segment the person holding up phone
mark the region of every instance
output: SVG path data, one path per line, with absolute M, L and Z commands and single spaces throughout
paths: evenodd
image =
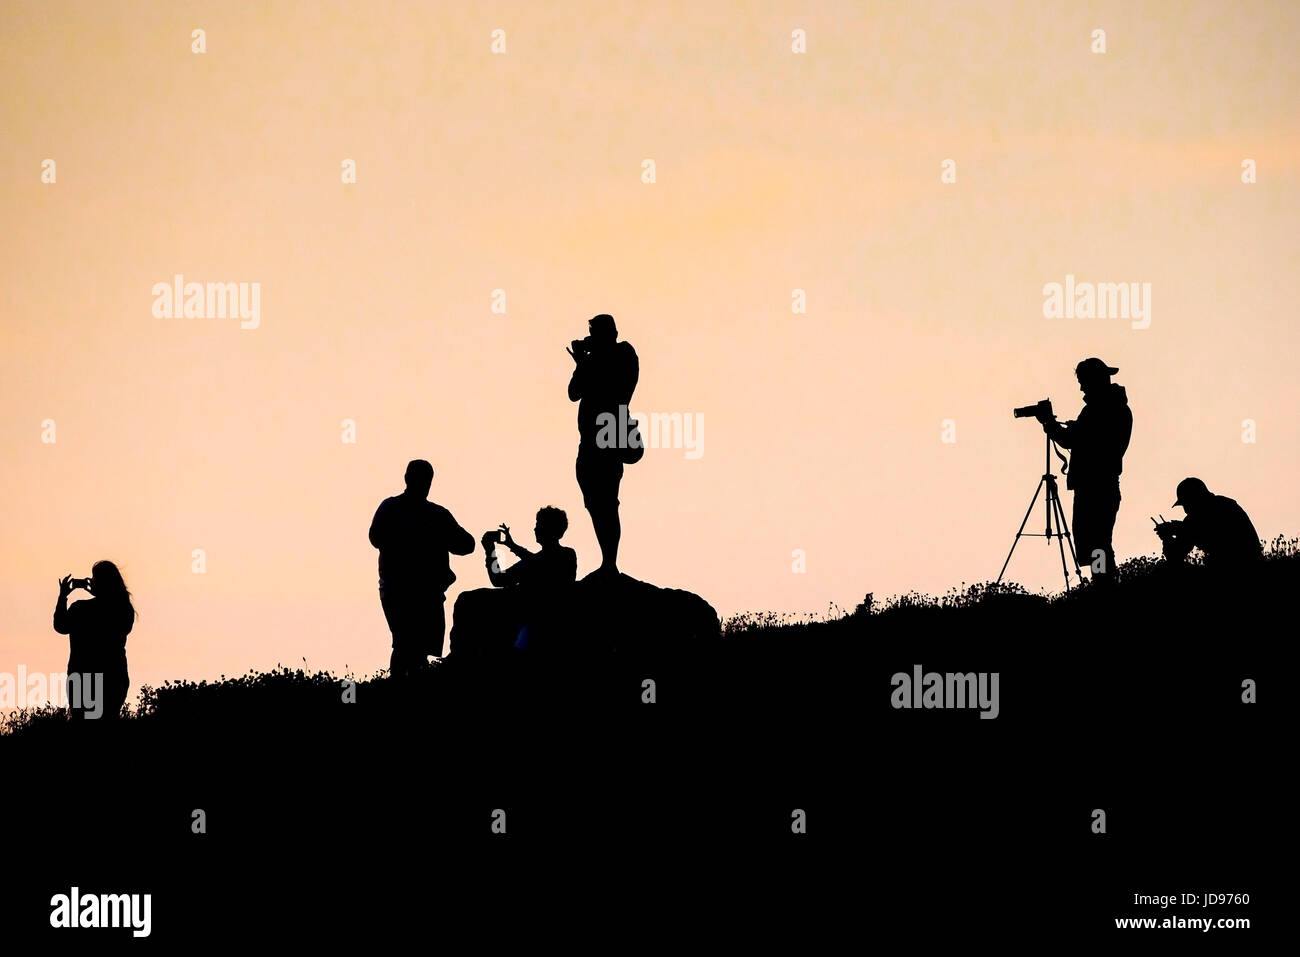
M 53 618 L 54 631 L 69 637 L 70 653 L 67 668 L 69 719 L 118 719 L 126 698 L 130 682 L 124 645 L 137 615 L 119 569 L 111 561 L 99 561 L 93 567 L 90 579 L 75 579 L 68 575 L 59 580 L 59 593 Z M 88 591 L 92 597 L 67 605 L 70 592 L 78 588 Z
M 540 551 L 534 553 L 517 544 L 512 538 L 509 527 L 503 523 L 498 530 L 485 533 L 482 540 L 489 579 L 494 587 L 512 587 L 519 586 L 544 589 L 574 582 L 576 578 L 577 560 L 575 550 L 560 544 L 560 539 L 568 529 L 568 520 L 564 510 L 548 505 L 537 512 L 534 531 L 535 538 L 541 547 Z M 503 571 L 495 550 L 497 545 L 503 545 L 520 560 Z
M 459 594 L 454 610 L 449 659 L 456 661 L 499 659 L 523 651 L 550 645 L 547 651 L 559 651 L 550 641 L 558 631 L 554 625 L 577 575 L 577 552 L 559 542 L 568 527 L 567 515 L 559 508 L 548 506 L 537 511 L 534 533 L 541 549 L 534 553 L 517 544 L 505 524 L 482 535 L 488 577 L 493 587 L 469 590 Z M 512 551 L 520 560 L 507 568 L 502 568 L 501 549 Z

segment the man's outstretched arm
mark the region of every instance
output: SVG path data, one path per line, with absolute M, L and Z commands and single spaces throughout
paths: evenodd
M 446 512 L 449 527 L 447 538 L 449 552 L 456 555 L 470 555 L 474 550 L 474 539 L 472 534 L 459 525 L 449 512 Z
M 536 557 L 536 553 L 522 547 L 512 540 L 508 540 L 505 544 L 516 557 L 523 561 L 527 561 L 532 558 Z
M 1077 424 L 1074 420 L 1063 424 L 1054 419 L 1042 420 L 1043 428 L 1048 437 L 1061 447 L 1069 449 L 1074 447 L 1074 443 L 1077 436 Z

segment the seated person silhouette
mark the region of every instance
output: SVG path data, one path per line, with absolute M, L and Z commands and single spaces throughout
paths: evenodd
M 574 550 L 559 543 L 568 526 L 568 518 L 562 510 L 548 506 L 537 511 L 534 533 L 541 550 L 532 552 L 515 543 L 506 524 L 482 535 L 487 573 L 493 588 L 464 592 L 458 597 L 454 611 L 451 639 L 455 659 L 491 657 L 505 653 L 511 648 L 534 649 L 546 643 L 565 591 L 576 581 L 577 557 Z M 508 568 L 503 568 L 496 550 L 503 545 L 520 559 Z
M 136 617 L 130 594 L 116 565 L 108 561 L 100 561 L 93 566 L 91 578 L 80 580 L 67 576 L 59 580 L 59 593 L 53 618 L 54 631 L 69 636 L 70 652 L 67 668 L 67 685 L 69 718 L 117 720 L 125 702 L 129 686 L 125 644 Z M 67 605 L 69 593 L 77 587 L 86 589 L 93 597 Z
M 537 512 L 533 534 L 541 548 L 539 552 L 531 552 L 518 545 L 511 536 L 509 527 L 503 523 L 497 532 L 486 532 L 482 540 L 485 551 L 485 561 L 491 583 L 497 587 L 522 587 L 540 589 L 568 584 L 576 580 L 577 558 L 574 549 L 560 545 L 560 539 L 569 527 L 565 511 L 548 505 Z M 493 550 L 501 543 L 520 560 L 506 570 L 502 570 Z
M 1182 506 L 1187 516 L 1185 520 L 1167 522 L 1157 525 L 1156 532 L 1162 540 L 1164 558 L 1181 563 L 1195 546 L 1205 555 L 1205 567 L 1219 571 L 1232 572 L 1253 567 L 1262 561 L 1262 546 L 1252 522 L 1236 500 L 1210 492 L 1202 480 L 1190 476 L 1178 484 L 1174 506 Z
M 447 509 L 427 499 L 434 473 L 432 465 L 424 460 L 412 460 L 405 469 L 405 492 L 385 499 L 376 510 L 369 532 L 370 543 L 379 550 L 378 567 L 381 605 L 392 635 L 391 674 L 396 677 L 413 674 L 428 665 L 428 655 L 441 655 L 445 625 L 445 591 L 457 579 L 450 567 L 450 554 L 467 555 L 474 551 L 473 535 L 460 526 Z

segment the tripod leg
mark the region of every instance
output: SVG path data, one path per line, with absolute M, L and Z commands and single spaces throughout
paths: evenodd
M 1050 478 L 1045 477 L 1043 481 L 1047 486 L 1046 494 L 1044 498 L 1045 512 L 1045 534 L 1046 543 L 1050 546 L 1050 540 L 1053 536 L 1052 529 L 1052 522 L 1055 509 L 1056 489 L 1054 477 Z
M 1048 489 L 1049 508 L 1056 513 L 1058 530 L 1056 534 L 1061 561 L 1066 590 L 1070 589 L 1070 579 L 1065 554 L 1065 528 L 1063 513 L 1057 492 L 1054 484 Z
M 1036 503 L 1038 497 L 1043 488 L 1044 480 L 1041 478 L 1036 490 L 1019 528 L 1007 557 L 997 579 L 998 584 L 1002 580 L 1011 557 L 1018 542 L 1024 531 L 1024 529 Z
M 1074 546 L 1058 491 L 1055 497 L 1059 526 L 1062 531 L 1068 552 L 1077 578 L 1082 582 L 1082 572 Z

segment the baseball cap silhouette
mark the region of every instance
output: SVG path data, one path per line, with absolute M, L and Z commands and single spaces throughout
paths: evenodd
M 1185 499 L 1194 499 L 1202 498 L 1210 494 L 1208 489 L 1204 482 L 1198 478 L 1188 476 L 1178 484 L 1176 491 L 1177 498 L 1172 507 L 1183 506 L 1185 509 Z
M 1120 370 L 1116 367 L 1112 367 L 1099 358 L 1095 357 L 1090 357 L 1078 363 L 1076 367 L 1076 375 L 1082 375 L 1086 373 L 1091 373 L 1095 375 L 1114 375 Z

